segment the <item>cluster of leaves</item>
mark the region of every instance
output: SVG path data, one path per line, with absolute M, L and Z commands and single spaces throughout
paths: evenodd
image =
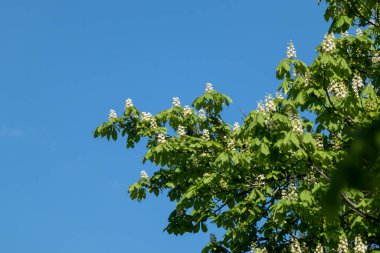
M 146 191 L 158 195 L 165 192 L 170 200 L 176 202 L 176 208 L 169 216 L 166 232 L 176 234 L 207 232 L 209 221 L 227 232 L 220 241 L 213 240 L 204 248 L 203 252 L 245 252 L 264 248 L 270 252 L 289 252 L 291 242 L 297 238 L 305 252 L 312 252 L 320 242 L 326 252 L 335 252 L 341 235 L 345 235 L 352 247 L 355 236 L 360 235 L 366 240 L 369 249 L 374 251 L 380 247 L 380 216 L 379 185 L 375 183 L 379 178 L 379 136 L 376 130 L 380 116 L 380 61 L 375 61 L 373 57 L 379 54 L 380 8 L 378 1 L 342 1 L 328 0 L 328 7 L 324 18 L 333 20 L 330 32 L 343 32 L 354 25 L 365 26 L 361 36 L 345 36 L 334 40 L 335 49 L 327 52 L 318 47 L 319 54 L 310 66 L 294 58 L 282 60 L 277 69 L 277 77 L 283 81 L 279 89 L 287 98 L 278 97 L 269 102 L 274 104 L 274 109 L 255 110 L 245 117 L 243 125 L 239 129 L 231 130 L 231 126 L 222 119 L 220 111 L 231 102 L 230 98 L 216 91 L 207 92 L 193 102 L 190 115 L 183 107 L 178 106 L 165 110 L 152 117 L 158 126 L 151 127 L 151 120 L 142 120 L 138 109 L 132 106 L 125 109 L 124 117 L 114 118 L 100 125 L 95 132 L 95 137 L 105 137 L 116 140 L 119 135 L 126 138 L 127 148 L 131 148 L 145 137 L 148 139 L 144 162 L 149 161 L 157 165 L 157 171 L 149 178 L 143 177 L 129 188 L 131 198 L 140 201 L 146 197 Z M 332 198 L 339 198 L 339 204 L 333 207 L 334 215 L 328 214 L 324 208 L 328 191 Z M 345 91 L 345 96 L 339 96 L 329 88 L 334 81 L 341 82 Z M 364 82 L 357 96 L 352 85 L 354 76 L 360 76 Z M 372 134 L 363 139 L 358 138 L 357 129 L 374 129 Z M 180 126 L 185 128 L 186 135 L 168 135 L 169 132 L 177 131 Z M 354 175 L 363 175 L 359 184 L 352 183 Z M 206 117 L 199 117 L 196 110 L 204 109 Z M 368 155 L 366 146 L 369 142 L 374 147 Z M 159 141 L 159 134 L 165 135 L 165 141 Z M 208 130 L 209 136 L 205 138 L 203 130 Z M 295 129 L 297 121 L 302 125 Z M 300 115 L 309 115 L 308 119 Z

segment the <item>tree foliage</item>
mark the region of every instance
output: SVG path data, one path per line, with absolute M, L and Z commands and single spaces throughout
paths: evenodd
M 209 83 L 204 94 L 195 99 L 191 107 L 181 107 L 178 97 L 174 99 L 172 107 L 153 116 L 134 107 L 131 100 L 127 101 L 123 117 L 118 117 L 112 111 L 109 121 L 102 124 L 95 130 L 94 136 L 116 140 L 119 136 L 126 137 L 126 148 L 131 148 L 143 139 L 147 139 L 147 151 L 143 159 L 156 165 L 158 170 L 150 177 L 143 171 L 141 179 L 129 188 L 130 198 L 142 201 L 148 192 L 157 195 L 165 193 L 170 200 L 176 203 L 176 207 L 169 216 L 166 232 L 177 235 L 188 233 L 207 232 L 209 222 L 227 231 L 219 241 L 212 239 L 202 252 L 323 252 L 359 252 L 380 250 L 379 154 L 380 148 L 379 116 L 380 112 L 380 51 L 379 47 L 380 19 L 380 3 L 376 0 L 327 0 L 325 19 L 332 21 L 329 32 L 317 48 L 318 56 L 309 66 L 290 53 L 277 67 L 276 75 L 282 82 L 275 98 L 269 97 L 247 116 L 240 128 L 236 123 L 233 127 L 222 119 L 221 112 L 232 102 L 229 97 L 218 92 Z M 357 28 L 356 35 L 349 35 L 346 31 L 352 27 Z M 325 205 L 327 200 L 334 200 L 335 205 Z

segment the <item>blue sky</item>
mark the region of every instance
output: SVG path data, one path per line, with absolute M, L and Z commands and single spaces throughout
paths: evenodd
M 41 1 L 14 0 L 0 2 L 0 247 L 0 252 L 19 253 L 94 253 L 143 252 L 188 253 L 199 252 L 209 239 L 209 234 L 187 235 L 179 237 L 161 232 L 167 223 L 167 218 L 174 205 L 164 197 L 149 196 L 144 203 L 130 201 L 126 191 L 129 185 L 138 179 L 140 170 L 145 169 L 152 175 L 153 167 L 143 167 L 141 161 L 144 151 L 142 144 L 134 150 L 125 150 L 123 141 L 113 142 L 92 139 L 92 133 L 97 125 L 106 120 L 110 107 L 121 113 L 126 98 L 131 97 L 139 109 L 155 113 L 170 106 L 172 97 L 179 96 L 183 104 L 191 104 L 194 98 L 203 93 L 205 82 L 211 82 L 217 90 L 229 95 L 235 102 L 225 114 L 229 122 L 241 121 L 241 110 L 247 113 L 268 93 L 275 93 L 279 83 L 275 78 L 275 69 L 281 58 L 285 57 L 287 41 L 293 40 L 299 57 L 309 63 L 315 55 L 315 47 L 322 39 L 328 27 L 322 16 L 324 8 L 313 1 L 297 0 L 279 1 L 225 0 L 162 1 L 144 0 L 139 1 L 57 0 Z

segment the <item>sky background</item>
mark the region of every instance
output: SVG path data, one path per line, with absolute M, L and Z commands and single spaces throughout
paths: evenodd
M 275 69 L 281 58 L 285 57 L 287 41 L 293 39 L 298 57 L 310 63 L 315 56 L 315 48 L 323 38 L 328 26 L 323 19 L 324 6 L 318 6 L 316 0 L 261 1 L 245 0 L 195 0 L 189 1 L 169 0 L 111 1 L 87 0 L 5 0 L 0 2 L 0 252 L 13 253 L 132 253 L 136 252 L 189 253 L 199 252 L 209 240 L 209 232 L 177 237 L 163 232 L 169 215 L 174 206 L 163 196 L 158 198 L 151 196 L 141 203 L 130 200 L 127 191 L 129 185 L 138 180 L 140 170 L 145 169 L 151 175 L 155 168 L 149 166 L 143 167 L 141 162 L 144 151 L 143 144 L 132 150 L 126 150 L 124 141 L 110 142 L 104 139 L 93 140 L 93 130 L 106 119 L 111 108 L 122 114 L 125 99 L 131 97 L 140 110 L 156 113 L 171 106 L 171 97 L 178 96 L 184 106 L 203 93 L 205 82 L 212 82 L 215 89 L 230 96 L 235 101 L 225 114 L 227 122 L 242 121 L 242 111 L 248 114 L 267 93 L 275 93 L 279 83 L 275 78 Z

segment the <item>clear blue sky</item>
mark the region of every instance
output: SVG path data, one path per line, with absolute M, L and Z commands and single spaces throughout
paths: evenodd
M 270 92 L 274 93 L 279 83 L 275 78 L 275 69 L 281 58 L 285 57 L 287 41 L 293 40 L 299 57 L 309 63 L 315 55 L 315 48 L 328 28 L 322 17 L 324 9 L 313 0 L 265 1 L 241 0 L 194 0 L 190 1 L 166 0 L 117 1 L 81 0 L 6 0 L 0 2 L 0 239 L 0 252 L 9 253 L 132 253 L 136 252 L 189 253 L 199 252 L 209 239 L 209 234 L 190 235 L 179 237 L 162 232 L 173 205 L 164 197 L 156 198 L 150 195 L 144 203 L 131 202 L 126 192 L 129 185 L 138 179 L 140 170 L 145 169 L 152 175 L 153 167 L 142 167 L 141 160 L 144 150 L 141 146 L 134 150 L 125 150 L 123 141 L 111 142 L 92 139 L 92 132 L 98 124 L 106 120 L 110 107 L 122 112 L 125 99 L 131 97 L 139 109 L 155 113 L 170 106 L 172 96 L 179 96 L 183 104 L 190 104 L 195 97 L 203 93 L 205 82 L 212 82 L 216 89 L 231 96 L 234 103 L 225 115 L 231 123 L 241 119 L 240 109 L 246 112 L 256 108 L 257 102 Z

